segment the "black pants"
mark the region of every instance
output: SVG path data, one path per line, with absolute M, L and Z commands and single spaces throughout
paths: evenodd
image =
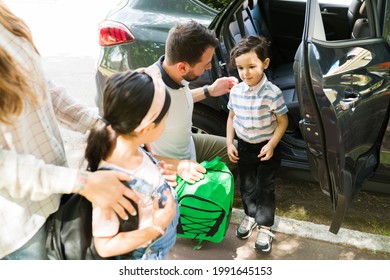
M 238 152 L 239 160 L 238 165 L 240 181 L 240 190 L 245 214 L 254 218 L 258 226 L 265 226 L 270 227 L 274 224 L 275 208 L 275 175 L 277 170 L 280 166 L 281 162 L 280 152 L 278 146 L 274 149 L 274 153 L 272 158 L 266 161 L 262 161 L 257 157 L 261 149 L 267 142 L 263 142 L 258 144 L 253 144 L 247 143 L 239 139 L 238 142 Z

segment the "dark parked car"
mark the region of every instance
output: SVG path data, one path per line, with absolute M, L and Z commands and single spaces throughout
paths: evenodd
M 214 55 L 212 69 L 190 85 L 196 87 L 211 83 L 220 76 L 239 75 L 229 63 L 229 50 L 244 36 L 258 34 L 268 37 L 271 41 L 271 66 L 266 76 L 282 90 L 289 109 L 289 126 L 282 140 L 283 161 L 279 176 L 318 181 L 323 191 L 330 196 L 335 212 L 330 231 L 337 233 L 348 207 L 362 188 L 390 193 L 390 126 L 389 122 L 390 102 L 390 5 L 388 0 L 348 0 L 344 1 L 318 0 L 244 0 L 230 1 L 225 8 L 217 11 L 196 0 L 152 0 L 124 1 L 110 12 L 100 27 L 100 42 L 102 46 L 96 76 L 98 94 L 95 102 L 100 106 L 103 85 L 108 76 L 115 72 L 128 70 L 153 64 L 163 53 L 168 30 L 178 21 L 194 19 L 214 30 L 220 43 Z M 228 95 L 217 98 L 210 98 L 195 104 L 193 119 L 193 132 L 225 135 Z

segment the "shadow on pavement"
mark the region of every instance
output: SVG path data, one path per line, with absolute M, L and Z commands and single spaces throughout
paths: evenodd
M 275 232 L 276 239 L 274 240 L 272 251 L 268 254 L 258 253 L 253 249 L 253 245 L 257 236 L 255 230 L 249 239 L 245 240 L 240 240 L 235 236 L 236 224 L 231 223 L 223 241 L 219 243 L 214 243 L 206 241 L 202 242 L 202 247 L 198 250 L 193 250 L 194 246 L 198 244 L 199 241 L 178 237 L 176 244 L 169 254 L 168 260 L 263 260 L 390 260 L 390 253 L 378 252 L 356 248 L 356 247 L 328 242 L 297 236 L 297 235 Z

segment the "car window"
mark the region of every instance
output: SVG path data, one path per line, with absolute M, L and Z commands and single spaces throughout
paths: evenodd
M 319 3 L 322 4 L 337 4 L 350 5 L 352 0 L 319 0 Z
M 219 11 L 227 5 L 231 0 L 198 0 L 206 5 L 213 8 Z M 322 4 L 333 4 L 350 5 L 352 0 L 319 0 L 319 3 Z M 305 2 L 308 0 L 285 0 L 283 1 L 300 2 Z
M 320 8 L 321 2 L 328 1 L 334 1 L 332 0 L 317 0 L 318 5 L 312 7 L 312 13 L 314 16 L 309 27 L 309 28 L 313 30 L 311 33 L 315 39 L 325 41 L 354 40 L 372 38 L 374 37 L 371 25 L 374 21 L 367 12 L 366 6 L 364 1 L 362 1 L 357 13 L 355 17 L 342 18 L 338 16 L 341 12 L 337 13 L 337 4 L 333 9 L 333 11 L 328 11 L 328 8 Z M 342 28 L 349 32 L 340 33 L 336 37 L 334 34 L 338 32 Z
M 350 5 L 352 1 L 352 0 L 319 0 L 318 2 L 321 4 L 333 4 Z M 307 2 L 307 0 L 284 0 L 282 1 L 301 2 Z
M 211 9 L 203 5 L 199 5 L 199 3 L 204 1 L 193 1 L 194 3 L 198 3 L 198 5 L 189 5 L 189 0 L 173 0 L 155 1 L 151 1 L 135 0 L 130 2 L 129 2 L 128 6 L 134 9 L 138 9 L 142 11 L 152 11 L 162 13 L 167 13 L 175 11 L 179 11 L 183 14 L 186 13 L 191 15 L 196 14 L 205 15 L 208 11 L 212 15 L 215 13 Z

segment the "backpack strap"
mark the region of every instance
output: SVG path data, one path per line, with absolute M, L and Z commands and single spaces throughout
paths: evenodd
M 153 163 L 159 166 L 160 164 L 160 160 L 156 159 L 152 154 L 152 153 L 149 152 L 144 149 L 142 149 L 145 153 L 152 161 Z
M 133 185 L 137 179 L 136 178 L 133 174 L 130 173 L 120 169 L 113 166 L 108 166 L 110 167 L 104 166 L 97 169 L 98 170 L 103 170 L 109 171 L 107 170 L 112 170 L 124 173 L 129 175 L 134 178 L 128 181 L 121 181 L 122 183 L 128 187 L 131 187 L 132 183 Z

